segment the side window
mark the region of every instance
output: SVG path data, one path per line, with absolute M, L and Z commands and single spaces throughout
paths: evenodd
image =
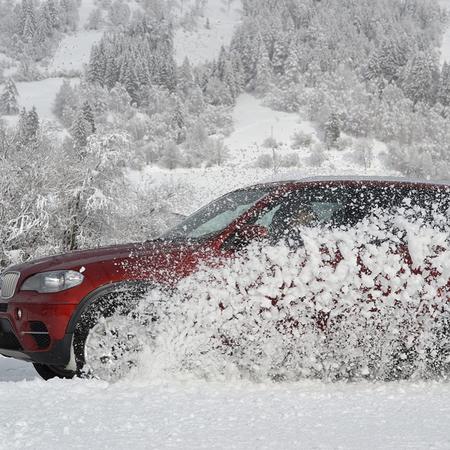
M 316 189 L 296 191 L 290 193 L 281 199 L 278 203 L 271 206 L 264 211 L 257 219 L 255 224 L 267 228 L 270 237 L 272 241 L 278 241 L 286 238 L 290 238 L 299 240 L 299 230 L 303 227 L 311 227 L 331 224 L 336 216 L 343 209 L 344 205 L 338 191 L 324 188 L 322 189 L 318 188 Z
M 267 210 L 265 210 L 255 223 L 255 225 L 262 226 L 268 229 L 270 229 L 273 220 L 276 213 L 280 210 L 282 204 L 278 204 L 273 207 Z

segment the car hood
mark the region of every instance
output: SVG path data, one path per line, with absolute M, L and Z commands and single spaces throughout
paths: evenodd
M 137 243 L 102 247 L 95 249 L 83 250 L 79 250 L 66 253 L 32 260 L 22 264 L 8 267 L 5 271 L 13 271 L 20 272 L 22 276 L 28 276 L 35 273 L 56 270 L 66 270 L 71 269 L 78 270 L 83 267 L 93 264 L 110 263 L 116 264 L 121 264 L 125 261 L 134 261 L 138 260 L 153 261 L 157 261 L 172 259 L 181 259 L 199 245 L 188 242 L 172 242 L 160 240 L 157 240 L 144 243 Z

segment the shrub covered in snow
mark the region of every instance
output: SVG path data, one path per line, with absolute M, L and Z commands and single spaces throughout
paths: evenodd
M 305 131 L 299 130 L 292 137 L 292 143 L 291 147 L 294 149 L 299 149 L 305 147 L 310 147 L 313 142 L 313 138 L 311 134 L 310 134 L 303 132 Z
M 274 164 L 273 156 L 267 153 L 265 153 L 258 156 L 256 162 L 256 167 L 263 169 L 269 169 L 273 168 Z

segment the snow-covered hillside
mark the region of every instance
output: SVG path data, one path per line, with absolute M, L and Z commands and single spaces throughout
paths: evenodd
M 221 46 L 226 46 L 230 43 L 234 29 L 239 24 L 241 15 L 241 0 L 207 0 L 205 5 L 203 18 L 199 19 L 198 28 L 194 31 L 178 30 L 175 36 L 175 43 L 176 59 L 180 65 L 183 61 L 187 56 L 191 62 L 195 64 L 201 63 L 215 59 L 219 53 Z
M 310 163 L 311 149 L 305 148 L 299 151 L 300 157 L 298 167 L 259 168 L 257 164 L 258 157 L 263 154 L 273 157 L 272 149 L 264 147 L 264 141 L 271 136 L 281 145 L 275 150 L 275 158 L 281 159 L 292 152 L 290 147 L 294 133 L 300 131 L 310 135 L 313 140 L 318 140 L 314 124 L 300 119 L 298 114 L 275 111 L 263 105 L 261 100 L 250 94 L 243 94 L 238 98 L 233 111 L 233 132 L 223 141 L 229 150 L 228 160 L 221 166 L 193 169 L 180 169 L 167 170 L 150 166 L 142 171 L 131 171 L 129 177 L 132 183 L 137 186 L 147 183 L 172 185 L 177 182 L 190 186 L 192 190 L 189 204 L 180 199 L 179 213 L 188 214 L 217 197 L 233 190 L 263 181 L 289 178 L 289 174 L 297 178 L 339 173 L 343 175 L 399 175 L 397 171 L 389 170 L 384 166 L 385 144 L 373 140 L 373 156 L 368 167 L 354 158 L 354 150 L 351 146 L 338 150 L 327 151 L 327 158 L 318 166 Z
M 83 65 L 89 61 L 90 52 L 93 45 L 98 42 L 103 34 L 101 31 L 90 31 L 84 30 L 82 31 L 77 31 L 75 34 L 65 37 L 60 44 L 47 70 L 50 74 L 54 73 L 59 74 L 70 74 L 71 72 L 80 73 L 83 69 Z

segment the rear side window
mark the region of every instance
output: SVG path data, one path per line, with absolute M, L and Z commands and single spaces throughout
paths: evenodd
M 340 187 L 324 186 L 315 188 L 302 189 L 288 193 L 282 198 L 266 208 L 256 219 L 255 223 L 268 229 L 269 235 L 276 237 L 292 235 L 297 228 L 302 227 L 326 226 L 335 228 L 352 227 L 373 214 L 398 214 L 403 213 L 419 216 L 427 222 L 432 222 L 438 216 L 449 218 L 449 192 L 445 189 L 412 189 L 408 187 L 378 187 L 362 186 Z

